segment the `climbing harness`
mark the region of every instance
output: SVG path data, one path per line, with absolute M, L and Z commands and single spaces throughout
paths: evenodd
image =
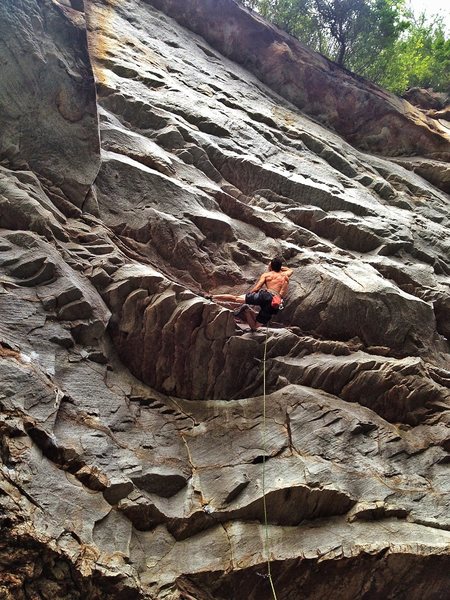
M 271 303 L 271 307 L 274 309 L 278 309 L 279 310 L 283 308 L 283 301 L 280 295 L 278 294 L 274 294 L 272 297 Z
M 267 449 L 266 413 L 266 363 L 267 349 L 268 329 L 266 326 L 266 331 L 264 344 L 263 367 L 263 450 L 262 473 L 262 490 L 263 502 L 264 524 L 264 552 L 267 562 L 267 576 L 269 580 L 274 600 L 277 600 L 277 597 L 273 582 L 271 573 L 269 540 L 268 523 L 265 483 L 265 469 Z

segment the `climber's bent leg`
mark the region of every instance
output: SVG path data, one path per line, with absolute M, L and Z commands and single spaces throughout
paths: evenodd
M 256 319 L 255 313 L 249 308 L 243 312 L 242 317 L 247 323 L 250 327 L 252 331 L 254 331 L 259 327 L 261 326 L 261 322 L 260 324 Z

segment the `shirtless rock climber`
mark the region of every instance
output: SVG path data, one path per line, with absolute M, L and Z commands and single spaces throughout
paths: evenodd
M 267 325 L 273 315 L 277 314 L 282 304 L 282 300 L 288 289 L 289 279 L 293 272 L 293 270 L 283 265 L 281 258 L 275 257 L 269 264 L 269 270 L 261 275 L 256 284 L 250 292 L 244 295 L 220 294 L 211 296 L 212 301 L 243 303 L 243 306 L 234 314 L 246 321 L 252 330 L 256 330 L 260 325 Z M 260 307 L 260 311 L 256 316 L 248 305 L 255 305 Z

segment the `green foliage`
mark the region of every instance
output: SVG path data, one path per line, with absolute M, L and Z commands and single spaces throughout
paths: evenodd
M 342 65 L 396 93 L 402 93 L 410 86 L 431 87 L 442 92 L 450 89 L 450 40 L 446 34 L 442 19 L 437 17 L 429 21 L 422 14 L 417 21 L 405 7 L 405 0 L 240 0 L 243 4 L 256 10 L 266 18 L 307 45 Z
M 377 70 L 377 61 L 380 54 L 393 46 L 402 33 L 408 30 L 410 24 L 406 18 L 404 0 L 376 0 L 370 4 L 366 20 L 366 27 L 355 40 L 345 64 L 349 68 L 359 74 L 376 81 L 374 74 Z
M 418 86 L 427 88 L 431 87 L 437 91 L 450 92 L 450 39 L 446 39 L 445 31 L 442 19 L 436 18 L 427 22 L 423 14 L 418 21 L 408 31 L 408 35 L 400 38 L 396 41 L 392 48 L 383 52 L 378 59 L 378 65 L 379 73 L 376 79 L 380 84 L 397 93 L 401 93 L 410 87 Z

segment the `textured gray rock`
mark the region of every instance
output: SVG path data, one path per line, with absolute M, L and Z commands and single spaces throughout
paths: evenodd
M 22 128 L 24 142 L 11 151 L 0 146 L 0 597 L 19 600 L 35 597 L 164 600 L 272 599 L 267 578 L 263 494 L 267 504 L 269 554 L 278 598 L 320 600 L 331 593 L 343 600 L 381 598 L 441 600 L 448 590 L 450 536 L 448 475 L 450 380 L 450 294 L 449 197 L 444 190 L 446 164 L 436 156 L 388 159 L 362 153 L 306 115 L 318 112 L 307 98 L 301 111 L 257 78 L 219 53 L 224 47 L 208 45 L 224 31 L 212 27 L 207 41 L 185 29 L 150 2 L 103 0 L 27 2 L 7 7 L 8 34 L 31 50 L 24 56 L 11 42 L 5 61 L 15 52 L 22 71 L 10 64 L 0 84 L 0 112 L 7 140 Z M 275 253 L 281 255 L 294 269 L 286 305 L 267 332 L 250 333 L 236 326 L 230 308 L 207 301 L 199 292 L 245 292 Z M 422 152 L 449 151 L 446 135 L 422 133 L 430 126 L 407 109 L 405 129 L 387 154 L 399 154 L 403 144 L 426 140 Z M 357 144 L 374 149 L 369 133 L 388 127 L 387 139 L 394 140 L 398 115 L 381 116 L 395 100 L 379 92 Z M 219 0 L 216 15 L 204 12 L 204 29 L 230 12 L 230 41 L 247 27 L 279 35 L 257 18 L 245 16 L 233 1 Z M 34 52 L 48 58 L 38 104 L 28 83 Z M 305 51 L 304 56 L 334 72 L 334 89 L 342 101 L 353 77 Z M 68 69 L 75 76 L 62 127 L 54 92 L 68 87 Z M 18 92 L 17 105 L 37 109 L 14 122 L 4 104 Z M 194 30 L 189 13 L 210 5 L 206 0 L 184 0 L 184 21 Z M 96 121 L 90 60 L 95 73 L 100 121 Z M 376 93 L 359 81 L 349 98 Z M 353 105 L 344 103 L 341 118 L 348 123 Z M 158 5 L 180 9 L 181 3 L 158 0 Z M 252 58 L 262 63 L 266 46 Z M 86 47 L 85 19 L 88 24 L 89 56 Z M 301 65 L 292 63 L 294 80 Z M 96 142 L 101 136 L 101 165 Z M 304 88 L 310 100 L 316 90 Z
M 349 141 L 366 150 L 389 155 L 406 154 L 434 154 L 448 160 L 448 145 L 450 140 L 448 129 L 426 117 L 408 103 L 388 93 L 367 81 L 339 68 L 326 58 L 313 52 L 293 38 L 265 22 L 256 14 L 250 14 L 236 0 L 145 0 L 150 4 L 163 11 L 203 38 L 225 56 L 243 65 L 265 83 L 307 114 L 312 116 L 325 125 L 336 130 Z
M 80 2 L 67 3 L 48 0 L 25 0 L 21 2 L 6 0 L 0 5 L 0 36 L 2 40 L 2 75 L 0 83 L 0 110 L 2 117 L 2 134 L 0 142 L 0 159 L 14 169 L 33 170 L 47 187 L 57 207 L 59 196 L 63 196 L 62 202 L 66 204 L 68 199 L 80 208 L 99 168 L 99 147 L 95 85 L 87 45 L 85 21 Z

